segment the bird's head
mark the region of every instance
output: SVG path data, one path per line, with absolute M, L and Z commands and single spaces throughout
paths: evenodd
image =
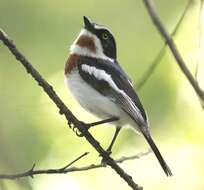
M 115 60 L 116 58 L 116 43 L 114 38 L 111 32 L 105 27 L 101 25 L 91 22 L 88 18 L 84 16 L 84 26 L 81 31 L 77 38 L 72 45 L 70 49 L 71 53 L 87 56 L 105 59 L 111 59 Z

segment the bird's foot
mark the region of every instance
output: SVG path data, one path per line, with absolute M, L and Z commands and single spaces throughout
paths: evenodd
M 84 135 L 79 129 L 78 127 L 74 126 L 71 127 L 72 129 L 78 137 L 83 137 Z M 90 127 L 86 127 L 89 125 L 85 123 L 81 121 L 80 120 L 81 128 L 82 126 L 85 130 L 85 127 L 87 131 L 89 128 Z
M 107 119 L 96 122 L 90 123 L 85 123 L 81 121 L 80 122 L 83 127 L 87 130 L 88 130 L 92 127 L 103 124 L 116 121 L 120 119 L 116 117 L 112 117 L 112 118 Z M 82 137 L 84 136 L 79 130 L 79 129 L 70 122 L 68 122 L 68 124 L 76 134 L 78 137 Z

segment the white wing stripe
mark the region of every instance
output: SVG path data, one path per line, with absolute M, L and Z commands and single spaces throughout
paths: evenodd
M 134 101 L 133 103 L 131 99 L 123 90 L 119 89 L 113 80 L 110 74 L 108 74 L 103 70 L 97 68 L 93 66 L 88 66 L 90 65 L 83 64 L 81 68 L 82 68 L 83 71 L 87 72 L 91 75 L 92 75 L 98 79 L 99 80 L 103 80 L 107 82 L 108 82 L 109 85 L 117 92 L 123 95 L 130 104 L 137 114 L 136 116 L 142 121 L 144 121 L 144 118 L 143 118 L 141 113 L 139 109 L 135 106 Z
M 82 66 L 82 70 L 83 70 L 89 73 L 90 75 L 94 75 L 97 79 L 102 80 L 104 80 L 109 83 L 110 86 L 119 93 L 121 93 L 121 91 L 116 85 L 112 79 L 111 75 L 106 73 L 104 70 L 98 69 L 95 67 L 83 64 Z

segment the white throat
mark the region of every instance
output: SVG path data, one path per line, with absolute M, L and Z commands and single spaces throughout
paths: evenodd
M 72 54 L 76 54 L 86 56 L 97 58 L 104 59 L 114 62 L 112 61 L 114 60 L 108 57 L 103 53 L 103 49 L 100 41 L 96 36 L 87 30 L 83 28 L 80 32 L 78 36 L 74 42 L 71 46 L 70 49 L 70 53 Z M 93 52 L 89 49 L 85 47 L 80 47 L 77 43 L 78 39 L 82 36 L 86 36 L 91 37 L 94 41 L 95 46 L 96 50 L 96 52 Z

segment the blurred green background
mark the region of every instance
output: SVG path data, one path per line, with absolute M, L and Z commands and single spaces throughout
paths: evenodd
M 141 0 L 116 1 L 82 0 L 61 0 L 57 1 L 43 0 L 39 1 L 23 0 L 0 0 L 0 26 L 15 42 L 17 46 L 46 79 L 50 82 L 70 109 L 81 119 L 87 122 L 97 121 L 98 119 L 84 111 L 77 103 L 65 87 L 63 73 L 64 65 L 69 53 L 69 47 L 79 32 L 83 24 L 82 15 L 88 16 L 93 20 L 109 27 L 115 35 L 118 49 L 118 59 L 122 66 L 136 84 L 164 43 L 151 21 Z M 139 92 L 140 97 L 148 113 L 153 136 L 157 144 L 174 174 L 173 178 L 166 178 L 152 153 L 138 160 L 127 161 L 121 165 L 134 179 L 138 183 L 146 189 L 167 189 L 204 190 L 204 132 L 203 127 L 204 120 L 203 111 L 193 90 L 180 70 L 171 54 L 167 48 L 161 63 L 150 79 Z M 101 163 L 97 153 L 83 138 L 79 138 L 67 127 L 65 119 L 58 114 L 58 110 L 42 90 L 25 71 L 23 67 L 19 64 L 4 45 L 0 42 L 0 173 L 14 173 L 27 170 L 36 162 L 36 168 L 56 168 L 65 165 L 84 152 L 89 151 L 90 155 L 76 163 L 76 166 L 82 166 L 93 163 Z M 14 181 L 0 180 L 0 190 L 63 190 L 67 189 L 78 190 L 94 190 L 111 189 L 121 190 L 130 189 L 124 181 L 110 168 L 105 168 L 85 172 L 71 173 L 64 175 L 38 175 L 34 179 L 28 178 L 21 179 Z M 201 84 L 204 88 L 203 71 L 203 48 L 198 48 L 200 0 L 195 0 L 188 11 L 175 38 L 176 43 L 190 70 L 194 73 L 198 61 L 199 69 L 198 76 Z M 135 154 L 141 151 L 146 151 L 148 147 L 144 139 L 131 131 L 123 129 L 117 140 L 113 150 L 113 158 Z M 157 0 L 156 4 L 159 14 L 168 30 L 172 31 L 187 4 L 187 0 Z M 114 131 L 114 127 L 107 127 L 103 125 L 90 130 L 95 138 L 99 140 L 103 147 L 107 147 L 112 137 Z

